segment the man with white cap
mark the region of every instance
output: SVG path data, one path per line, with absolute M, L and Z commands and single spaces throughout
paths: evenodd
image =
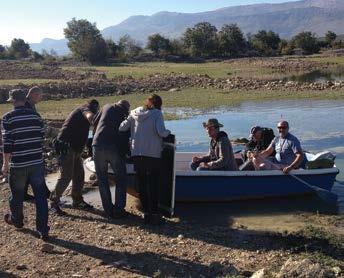
M 120 218 L 126 216 L 125 206 L 126 204 L 126 167 L 125 156 L 129 147 L 129 136 L 125 133 L 119 131 L 119 127 L 122 121 L 124 121 L 129 114 L 130 106 L 129 102 L 125 100 L 121 100 L 114 105 L 108 104 L 105 105 L 95 120 L 95 122 L 98 122 L 92 144 L 93 148 L 93 155 L 97 177 L 99 184 L 99 190 L 103 206 L 105 213 L 108 218 Z M 112 203 L 111 193 L 108 181 L 108 165 L 110 165 L 115 175 L 116 181 L 115 204 Z

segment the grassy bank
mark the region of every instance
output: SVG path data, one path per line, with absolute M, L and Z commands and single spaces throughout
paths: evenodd
M 227 92 L 196 88 L 190 88 L 177 92 L 159 92 L 163 99 L 165 108 L 188 108 L 200 110 L 210 110 L 219 107 L 235 106 L 245 101 L 258 101 L 273 100 L 296 99 L 330 99 L 328 100 L 344 99 L 344 90 L 329 91 L 301 91 L 297 92 L 273 91 L 264 90 L 246 91 L 231 91 Z M 68 99 L 57 101 L 43 101 L 38 105 L 38 109 L 44 118 L 55 119 L 63 119 L 76 107 L 85 103 L 87 99 Z M 131 103 L 132 107 L 136 107 L 142 104 L 149 94 L 135 94 L 137 93 L 123 96 L 115 96 L 97 97 L 101 104 L 109 103 L 113 103 L 121 99 L 126 99 Z M 0 113 L 1 115 L 10 110 L 10 104 L 0 104 Z M 166 119 L 175 119 L 181 117 L 174 114 L 165 114 Z M 192 116 L 192 111 L 191 114 L 183 116 Z
M 217 62 L 195 63 L 177 63 L 157 62 L 153 62 L 129 64 L 123 64 L 103 67 L 101 66 L 86 67 L 88 68 L 80 67 L 81 68 L 65 67 L 64 69 L 69 70 L 80 71 L 91 70 L 105 73 L 108 78 L 113 78 L 119 76 L 130 76 L 137 78 L 146 77 L 150 75 L 159 74 L 181 73 L 188 74 L 206 74 L 213 78 L 225 78 L 234 77 L 250 78 L 270 80 L 284 78 L 292 73 L 284 73 L 278 72 L 269 67 L 265 67 L 258 64 L 250 63 L 245 59 L 241 60 L 235 60 L 235 62 Z

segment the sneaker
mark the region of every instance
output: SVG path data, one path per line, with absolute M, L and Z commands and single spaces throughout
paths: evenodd
M 116 219 L 124 218 L 128 216 L 128 214 L 126 210 L 124 209 L 120 209 L 122 210 L 114 210 L 112 215 L 111 218 Z
M 73 201 L 73 208 L 83 210 L 94 210 L 94 207 L 86 202 L 84 201 L 82 201 L 78 203 L 74 203 Z
M 43 241 L 49 241 L 50 237 L 49 234 L 50 228 L 50 226 L 46 227 L 48 228 L 47 231 L 49 232 L 45 233 L 38 232 L 39 236 L 39 238 Z
M 9 225 L 13 225 L 14 226 L 18 229 L 24 228 L 22 227 L 24 226 L 23 223 L 18 224 L 13 222 L 13 220 L 11 218 L 10 214 L 6 214 L 4 217 L 4 221 Z
M 50 211 L 54 214 L 59 215 L 57 216 L 62 216 L 66 215 L 66 212 L 63 211 L 57 203 L 51 203 L 51 206 Z
M 163 217 L 159 214 L 145 214 L 144 217 L 144 223 L 147 224 L 155 226 L 161 225 L 165 223 L 165 221 Z

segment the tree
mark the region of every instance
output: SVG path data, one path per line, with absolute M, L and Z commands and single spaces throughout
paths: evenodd
M 128 35 L 125 35 L 121 37 L 118 44 L 119 48 L 119 53 L 120 58 L 125 59 L 134 57 L 138 55 L 139 55 L 142 50 L 142 48 L 138 42 L 134 40 Z
M 105 61 L 107 53 L 106 43 L 97 27 L 95 23 L 91 24 L 89 21 L 82 19 L 78 21 L 74 17 L 71 21 L 67 22 L 67 28 L 64 29 L 64 34 L 68 41 L 68 46 L 75 57 L 83 59 L 93 64 Z
M 279 44 L 281 40 L 278 34 L 272 31 L 261 30 L 256 34 L 251 37 L 251 46 L 261 54 L 264 55 L 271 56 L 269 55 L 274 55 L 276 54 L 278 50 Z
M 336 39 L 337 37 L 336 33 L 332 32 L 333 31 L 328 31 L 325 35 L 326 42 L 328 46 L 332 46 L 333 48 Z
M 281 40 L 279 44 L 279 53 L 282 55 L 292 55 L 294 51 L 294 47 L 295 48 L 293 41 Z
M 2 59 L 6 57 L 6 48 L 2 45 L 0 45 L 0 59 Z
M 106 42 L 107 54 L 107 58 L 116 58 L 118 55 L 119 50 L 119 46 L 111 39 L 108 39 L 104 42 Z
M 24 41 L 25 40 L 18 38 L 18 39 L 16 38 L 12 40 L 9 50 L 10 56 L 12 56 L 18 59 L 21 58 L 28 58 L 31 52 L 29 44 Z
M 170 40 L 164 37 L 159 34 L 154 34 L 148 37 L 148 42 L 146 47 L 152 51 L 153 51 L 155 55 L 160 55 L 163 53 L 167 54 L 167 53 L 171 51 L 171 47 Z
M 174 55 L 178 56 L 182 56 L 186 55 L 186 51 L 184 45 L 184 43 L 182 39 L 172 39 L 171 41 L 170 39 L 171 54 Z
M 237 56 L 245 50 L 246 46 L 246 42 L 244 38 L 244 36 L 240 28 L 235 24 L 230 24 L 232 25 L 225 25 L 223 26 L 218 34 L 218 39 L 220 55 L 222 56 L 229 57 L 235 57 Z
M 294 42 L 296 48 L 300 48 L 303 50 L 304 54 L 311 54 L 319 52 L 320 49 L 319 44 L 315 35 L 310 32 L 302 32 L 293 37 L 292 41 Z
M 217 36 L 217 31 L 216 27 L 207 22 L 202 22 L 197 24 L 192 28 L 187 28 L 184 34 L 183 38 L 186 48 L 188 48 L 191 55 L 201 57 L 209 57 L 213 56 L 217 54 L 218 47 Z

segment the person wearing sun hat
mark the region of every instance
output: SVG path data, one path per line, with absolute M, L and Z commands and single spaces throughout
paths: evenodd
M 209 151 L 207 155 L 200 157 L 193 157 L 192 161 L 190 166 L 192 170 L 202 171 L 206 170 L 229 171 L 233 171 L 238 170 L 238 168 L 235 160 L 232 146 L 227 134 L 223 131 L 219 130 L 224 126 L 217 119 L 213 118 L 206 121 L 208 122 L 203 122 L 203 127 L 207 130 L 208 135 L 211 139 L 209 147 Z

